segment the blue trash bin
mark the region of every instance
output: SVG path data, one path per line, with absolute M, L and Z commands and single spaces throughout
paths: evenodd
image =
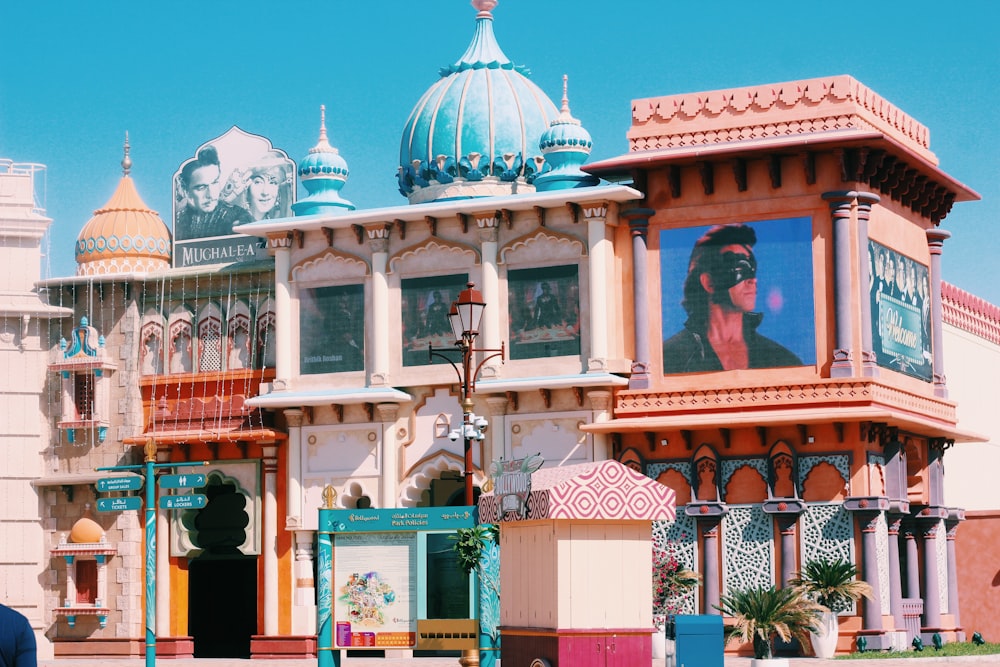
M 676 615 L 674 628 L 676 638 L 675 651 L 675 666 L 680 667 L 724 667 L 724 639 L 723 620 L 720 615 Z

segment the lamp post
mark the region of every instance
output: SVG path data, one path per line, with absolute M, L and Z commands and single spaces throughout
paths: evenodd
M 473 405 L 471 394 L 475 389 L 475 378 L 488 360 L 499 356 L 502 362 L 504 358 L 504 345 L 497 349 L 474 348 L 485 306 L 482 295 L 470 281 L 452 304 L 448 316 L 456 342 L 453 348 L 435 348 L 429 345 L 429 358 L 439 357 L 450 363 L 458 375 L 461 388 L 461 405 L 463 413 L 462 428 L 450 431 L 449 438 L 455 442 L 461 437 L 464 442 L 464 470 L 465 504 L 470 507 L 474 503 L 472 441 L 483 441 L 488 424 L 484 417 L 475 415 L 472 411 Z M 472 370 L 473 353 L 490 353 Z M 450 357 L 444 353 L 461 353 L 461 367 Z

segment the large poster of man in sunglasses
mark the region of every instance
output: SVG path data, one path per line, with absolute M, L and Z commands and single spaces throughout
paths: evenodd
M 802 218 L 754 223 L 665 230 L 661 234 L 661 259 L 664 374 L 801 366 L 815 363 L 811 234 L 810 219 Z

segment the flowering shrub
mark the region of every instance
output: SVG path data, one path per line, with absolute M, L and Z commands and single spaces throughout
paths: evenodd
M 701 584 L 701 577 L 698 573 L 686 568 L 682 564 L 671 551 L 654 550 L 652 575 L 653 597 L 653 610 L 654 616 L 672 615 L 681 612 L 682 598 L 692 589 Z

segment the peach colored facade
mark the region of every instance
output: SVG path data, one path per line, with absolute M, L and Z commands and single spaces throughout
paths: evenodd
M 913 635 L 939 632 L 951 642 L 966 636 L 958 607 L 953 530 L 964 514 L 945 496 L 942 462 L 953 444 L 976 441 L 981 437 L 961 424 L 945 378 L 939 290 L 942 244 L 949 235 L 938 227 L 953 205 L 979 196 L 938 169 L 926 128 L 849 76 L 634 100 L 629 153 L 590 166 L 590 171 L 620 182 L 630 177 L 646 198 L 621 215 L 630 223 L 618 229 L 618 245 L 633 239 L 633 258 L 644 252 L 646 260 L 630 262 L 636 297 L 632 355 L 647 371 L 633 365 L 629 388 L 616 392 L 613 420 L 581 427 L 587 432 L 612 434 L 615 455 L 677 490 L 678 524 L 667 535 L 688 564 L 701 572 L 706 582 L 688 608 L 709 614 L 726 592 L 752 585 L 782 585 L 808 560 L 826 557 L 850 558 L 876 590 L 876 599 L 842 615 L 839 651 L 849 651 L 863 635 L 871 648 L 906 648 Z M 814 314 L 812 334 L 796 342 L 801 363 L 721 366 L 711 372 L 664 373 L 677 362 L 669 354 L 669 304 L 681 294 L 673 264 L 687 261 L 671 247 L 673 236 L 690 228 L 746 223 L 760 231 L 784 219 L 805 227 L 795 253 L 806 255 L 807 298 L 797 306 Z M 879 354 L 901 334 L 879 319 L 884 304 L 924 303 L 924 360 L 896 366 Z M 884 278 L 873 254 L 886 253 L 903 269 L 926 272 L 926 300 L 904 286 L 875 290 Z M 760 266 L 761 303 L 768 300 L 767 281 L 778 282 L 785 265 Z M 680 279 L 696 264 L 679 268 Z
M 961 618 L 969 636 L 977 630 L 986 638 L 1000 637 L 1000 595 L 997 591 L 1000 557 L 997 553 L 997 536 L 1000 529 L 1000 503 L 995 492 L 995 471 L 1000 469 L 1000 426 L 996 417 L 996 398 L 1000 389 L 1000 308 L 947 283 L 943 288 L 945 336 L 949 397 L 958 402 L 958 414 L 963 426 L 983 434 L 987 441 L 959 446 L 949 451 L 946 460 L 945 488 L 949 501 L 966 510 L 965 521 L 958 527 L 956 539 Z

